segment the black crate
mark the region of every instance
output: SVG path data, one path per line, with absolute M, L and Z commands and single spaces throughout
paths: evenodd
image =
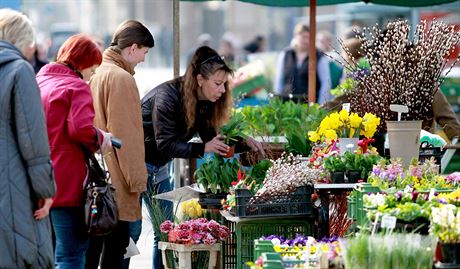
M 436 164 L 441 165 L 441 161 L 443 153 L 444 153 L 441 149 L 440 147 L 428 147 L 424 148 L 420 148 L 419 153 L 419 161 L 422 162 L 426 160 L 426 159 L 430 159 L 432 157 L 435 159 L 436 163 Z M 386 148 L 385 151 L 385 157 L 388 158 L 390 157 L 390 152 L 388 148 Z
M 237 267 L 237 250 L 236 246 L 237 242 L 236 237 L 236 224 L 235 222 L 231 222 L 224 219 L 223 218 L 222 223 L 222 224 L 228 227 L 230 231 L 230 235 L 229 236 L 226 240 L 222 242 L 221 247 L 221 269 L 236 269 Z
M 221 209 L 222 205 L 221 204 L 221 200 L 225 198 L 226 198 L 227 193 L 224 193 L 220 192 L 215 194 L 213 193 L 207 192 L 209 193 L 199 193 L 199 197 L 198 202 L 203 209 Z
M 265 217 L 288 216 L 300 216 L 311 215 L 312 211 L 311 197 L 312 187 L 308 186 L 304 186 L 296 189 L 296 191 L 289 195 L 284 195 L 264 197 L 253 196 L 249 190 L 245 189 L 236 189 L 236 215 L 241 218 Z

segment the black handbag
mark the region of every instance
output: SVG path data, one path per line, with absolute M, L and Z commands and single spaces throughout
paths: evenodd
M 88 233 L 93 236 L 101 236 L 109 234 L 115 230 L 118 222 L 118 210 L 115 197 L 115 189 L 109 181 L 109 172 L 105 170 L 105 165 L 102 153 L 101 146 L 99 145 L 103 168 L 102 169 L 94 154 L 85 149 L 87 168 L 88 166 L 88 178 L 85 190 L 85 221 Z M 96 140 L 98 141 L 98 133 L 96 129 Z

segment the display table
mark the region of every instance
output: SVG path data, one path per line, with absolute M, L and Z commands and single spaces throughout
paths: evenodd
M 159 242 L 158 247 L 162 252 L 162 256 L 163 264 L 166 269 L 171 268 L 167 266 L 166 250 L 172 250 L 178 252 L 179 263 L 177 269 L 188 269 L 192 268 L 192 264 L 191 253 L 194 251 L 210 251 L 208 265 L 208 269 L 212 269 L 216 267 L 217 258 L 217 254 L 221 248 L 221 244 L 215 244 L 210 246 L 202 244 L 196 245 L 188 245 L 180 244 L 165 242 Z

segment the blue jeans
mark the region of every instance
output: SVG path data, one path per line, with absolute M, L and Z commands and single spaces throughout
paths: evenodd
M 149 194 L 158 194 L 171 191 L 173 190 L 173 186 L 172 181 L 170 170 L 170 163 L 169 163 L 161 167 L 157 167 L 146 163 L 148 173 L 147 190 L 142 196 L 145 204 L 148 205 L 150 204 Z M 161 255 L 161 251 L 158 250 L 159 234 L 155 233 L 155 228 L 154 230 L 153 259 L 153 269 L 164 269 Z M 164 216 L 172 221 L 173 211 L 173 203 L 169 201 L 163 200 L 159 200 L 160 205 Z
M 65 207 L 67 208 L 53 208 L 50 213 L 53 227 L 56 239 L 55 259 L 56 269 L 83 269 L 85 266 L 85 257 L 88 246 L 89 239 L 83 220 L 83 208 Z

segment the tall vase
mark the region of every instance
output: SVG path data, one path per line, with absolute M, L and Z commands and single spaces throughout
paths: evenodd
M 404 167 L 408 168 L 412 159 L 415 158 L 418 160 L 419 153 L 420 139 L 420 133 L 421 129 L 422 121 L 386 121 L 389 142 L 390 154 L 391 158 L 401 158 Z
M 443 259 L 443 263 L 454 264 L 460 264 L 460 243 L 451 243 L 449 244 L 445 243 L 441 243 L 441 248 Z
M 358 147 L 359 138 L 344 138 L 340 137 L 338 140 L 339 148 L 341 156 L 342 155 L 347 151 L 353 153 Z

